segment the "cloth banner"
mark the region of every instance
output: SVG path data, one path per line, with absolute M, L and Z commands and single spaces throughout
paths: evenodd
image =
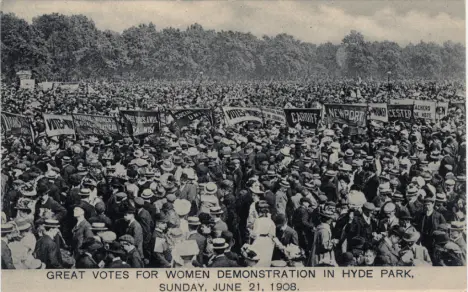
M 80 114 L 72 114 L 75 126 L 76 133 L 80 135 L 95 135 L 114 136 L 119 135 L 120 132 L 119 125 L 115 117 L 107 116 L 90 115 Z
M 435 110 L 436 114 L 436 118 L 439 119 L 441 119 L 447 116 L 448 114 L 448 106 L 449 106 L 448 102 L 438 102 L 437 101 Z
M 62 135 L 75 135 L 75 130 L 73 121 L 73 117 L 70 115 L 59 115 L 47 114 L 43 114 L 46 129 L 46 133 L 49 137 L 53 136 Z
M 389 104 L 388 107 L 388 120 L 391 121 L 396 121 L 411 122 L 413 118 L 413 104 Z
M 366 105 L 344 104 L 325 104 L 325 114 L 330 124 L 337 123 L 342 124 L 346 124 L 350 127 L 366 127 L 366 117 L 367 107 Z
M 209 121 L 211 125 L 214 125 L 214 118 L 212 109 L 206 108 L 195 108 L 191 109 L 170 109 L 168 110 L 179 127 L 183 127 L 192 124 L 194 120 L 201 119 Z
M 415 118 L 435 120 L 436 116 L 435 107 L 436 109 L 435 102 L 429 101 L 415 100 L 414 102 L 414 106 L 413 113 Z
M 35 88 L 35 80 L 33 79 L 24 79 L 20 80 L 20 87 L 21 89 L 34 90 Z
M 2 112 L 1 115 L 1 128 L 2 134 L 10 134 L 15 136 L 30 135 L 34 140 L 34 132 L 31 126 L 31 120 L 29 117 L 10 113 Z
M 79 84 L 77 83 L 61 83 L 59 87 L 60 89 L 65 91 L 74 92 L 78 90 L 79 88 Z
M 249 121 L 255 121 L 261 123 L 263 123 L 262 111 L 260 108 L 254 108 L 234 107 L 223 107 L 223 111 L 225 116 L 226 122 L 229 125 L 233 125 L 244 122 Z
M 283 109 L 277 108 L 262 108 L 263 113 L 263 117 L 266 123 L 266 121 L 268 121 L 277 122 L 282 124 L 286 124 L 286 118 Z
M 146 134 L 152 134 L 159 131 L 160 116 L 159 111 L 152 111 L 130 110 L 120 110 L 121 115 L 125 122 L 126 129 L 121 131 L 125 134 L 136 136 Z
M 375 120 L 383 122 L 388 122 L 388 113 L 387 104 L 385 103 L 373 103 L 369 104 L 369 119 L 371 120 Z
M 53 89 L 54 85 L 54 83 L 52 82 L 40 82 L 42 83 L 38 83 L 39 88 L 43 91 L 47 91 Z
M 284 109 L 285 115 L 287 122 L 290 127 L 296 127 L 297 123 L 303 127 L 307 127 L 310 129 L 314 129 L 318 127 L 318 124 L 321 119 L 321 115 L 322 109 L 309 109 L 311 108 L 303 109 L 299 109 L 296 108 L 292 109 Z

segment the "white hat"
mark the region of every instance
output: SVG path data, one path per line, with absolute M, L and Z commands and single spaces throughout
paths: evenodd
M 358 207 L 362 207 L 367 201 L 365 196 L 362 192 L 354 190 L 352 190 L 349 192 L 348 199 L 348 204 L 351 206 Z
M 290 149 L 289 147 L 285 147 L 281 149 L 280 152 L 282 154 L 286 156 L 290 156 Z
M 175 212 L 180 216 L 184 216 L 188 214 L 189 213 L 191 208 L 191 204 L 188 200 L 182 199 L 176 199 L 173 204 Z

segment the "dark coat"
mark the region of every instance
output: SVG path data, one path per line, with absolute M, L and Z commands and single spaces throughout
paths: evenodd
M 239 266 L 236 262 L 229 259 L 223 254 L 221 255 L 219 255 L 215 256 L 209 260 L 208 265 L 208 267 L 216 268 L 227 267 L 239 267 Z
M 91 230 L 91 226 L 89 222 L 85 220 L 82 220 L 78 225 L 73 227 L 72 232 L 73 236 L 72 241 L 72 247 L 75 254 L 76 255 L 80 254 L 80 249 L 84 239 L 88 238 L 93 237 L 93 233 Z
M 15 267 L 13 264 L 11 251 L 7 243 L 2 240 L 1 247 L 1 259 L 2 257 L 1 268 L 4 269 L 15 269 Z
M 143 255 L 143 242 L 144 240 L 143 235 L 143 231 L 142 227 L 138 221 L 134 220 L 127 228 L 125 233 L 130 235 L 134 238 L 135 244 L 135 246 L 140 253 L 140 255 Z
M 77 207 L 79 207 L 83 209 L 85 213 L 85 217 L 87 220 L 92 217 L 96 216 L 96 212 L 94 206 L 89 203 L 85 201 L 81 200 Z
M 95 261 L 90 255 L 86 253 L 83 253 L 77 258 L 75 266 L 78 269 L 98 269 L 99 267 L 98 265 Z
M 399 261 L 400 255 L 399 257 L 399 252 L 392 246 L 388 244 L 386 240 L 381 240 L 378 245 L 378 250 L 377 248 L 378 253 L 381 257 L 385 258 L 386 262 L 390 263 L 390 265 L 395 266 L 396 266 Z
M 151 256 L 150 263 L 151 267 L 158 268 L 171 268 L 171 259 L 172 261 L 171 253 L 166 237 L 160 230 L 156 230 L 153 232 L 152 239 L 150 245 Z
M 143 235 L 143 245 L 144 251 L 148 250 L 149 244 L 151 240 L 152 232 L 155 228 L 153 220 L 150 214 L 146 209 L 142 208 L 137 211 L 135 218 L 140 224 L 142 229 Z
M 141 256 L 136 248 L 134 248 L 134 249 L 127 253 L 126 261 L 130 266 L 132 268 L 144 268 L 144 264 Z
M 131 266 L 125 262 L 120 259 L 113 261 L 109 263 L 109 264 L 105 267 L 109 269 L 116 268 L 131 268 Z
M 46 265 L 46 269 L 59 269 L 63 268 L 62 262 L 58 255 L 60 254 L 59 248 L 53 239 L 46 234 L 39 238 L 39 239 L 36 243 L 35 252 L 34 250 L 35 258 L 40 260 Z
M 35 220 L 39 219 L 41 208 L 43 209 L 47 209 L 51 210 L 54 214 L 56 220 L 60 221 L 66 217 L 67 211 L 66 209 L 53 199 L 50 196 L 44 204 L 41 199 L 39 199 L 35 206 Z

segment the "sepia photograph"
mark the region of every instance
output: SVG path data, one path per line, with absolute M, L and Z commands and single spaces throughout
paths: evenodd
M 465 0 L 398 1 L 357 0 L 343 1 L 21 1 L 6 0 L 1 3 L 1 270 L 48 270 L 47 279 L 58 279 L 92 268 L 94 279 L 120 271 L 123 279 L 164 275 L 168 278 L 219 278 L 217 285 L 177 283 L 160 285 L 158 291 L 291 291 L 299 290 L 293 282 L 264 286 L 222 286 L 223 278 L 311 279 L 317 276 L 331 277 L 334 270 L 367 271 L 380 267 L 379 277 L 412 278 L 417 267 L 466 269 L 466 88 Z M 339 274 L 356 278 L 358 274 Z

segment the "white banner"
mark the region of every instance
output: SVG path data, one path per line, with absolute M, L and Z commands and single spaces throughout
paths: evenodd
M 229 125 L 233 125 L 244 122 L 249 121 L 255 121 L 261 123 L 263 123 L 262 112 L 260 108 L 254 108 L 234 107 L 223 107 L 223 112 L 225 116 L 226 122 Z
M 24 79 L 20 80 L 20 87 L 21 89 L 34 90 L 35 86 L 35 80 L 33 79 Z
M 283 109 L 279 108 L 262 108 L 263 112 L 263 116 L 266 122 L 270 120 L 274 122 L 278 122 L 282 124 L 286 124 L 286 119 L 285 114 Z
M 46 129 L 46 133 L 50 138 L 50 136 L 65 135 L 75 135 L 75 130 L 73 121 L 73 117 L 70 115 L 59 115 L 47 114 L 43 114 Z
M 435 102 L 429 101 L 414 100 L 414 109 L 413 114 L 414 112 L 414 118 L 427 119 L 435 120 L 436 116 L 435 111 Z

